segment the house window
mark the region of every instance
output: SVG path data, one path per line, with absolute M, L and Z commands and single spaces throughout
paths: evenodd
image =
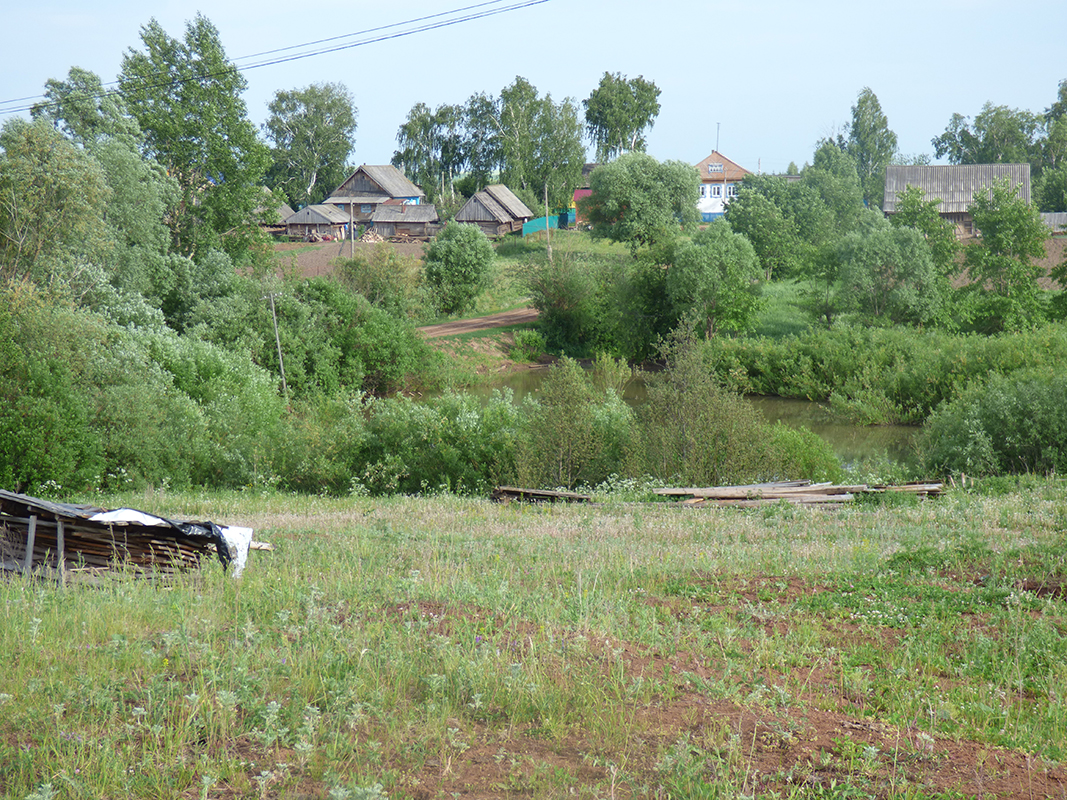
M 702 197 L 706 197 L 706 191 L 707 187 L 705 185 L 701 185 L 700 190 L 700 196 Z
M 373 213 L 374 209 L 373 204 L 361 204 L 360 209 L 360 213 L 366 214 Z
M 722 195 L 722 187 L 718 185 L 710 187 L 711 194 L 710 196 L 714 198 L 720 198 Z
M 737 193 L 737 187 L 734 183 L 727 186 L 727 197 L 731 198 L 736 197 Z
M 720 163 L 713 163 L 708 165 L 708 170 L 709 174 L 715 174 L 724 172 L 724 164 Z

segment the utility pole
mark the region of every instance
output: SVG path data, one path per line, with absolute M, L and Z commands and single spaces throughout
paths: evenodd
M 270 301 L 278 357 L 279 359 L 280 372 L 285 400 L 287 405 L 289 400 L 285 375 L 284 366 L 276 313 L 276 309 L 274 300 L 275 294 L 271 291 L 267 296 Z

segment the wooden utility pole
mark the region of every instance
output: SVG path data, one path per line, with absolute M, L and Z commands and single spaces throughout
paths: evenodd
M 288 393 L 284 369 L 284 365 L 279 333 L 273 292 L 268 294 L 270 301 L 278 357 L 284 397 L 288 405 Z

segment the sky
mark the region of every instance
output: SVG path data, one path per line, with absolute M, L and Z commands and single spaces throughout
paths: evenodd
M 750 171 L 779 172 L 810 161 L 818 140 L 846 130 L 857 95 L 867 86 L 877 95 L 902 154 L 933 154 L 931 139 L 943 132 L 954 112 L 973 118 L 986 102 L 1039 113 L 1054 103 L 1059 82 L 1067 78 L 1067 3 L 1062 0 L 901 0 L 888 4 L 857 0 L 750 0 L 730 3 L 704 0 L 417 0 L 405 4 L 359 0 L 335 4 L 232 0 L 98 0 L 41 0 L 8 9 L 0 42 L 0 125 L 40 97 L 47 79 L 65 79 L 71 66 L 90 70 L 108 84 L 118 77 L 124 52 L 142 50 L 141 28 L 154 18 L 172 38 L 182 39 L 187 23 L 200 12 L 216 26 L 228 58 L 241 67 L 332 48 L 344 49 L 245 70 L 247 115 L 258 128 L 265 120 L 273 93 L 331 81 L 347 86 L 354 98 L 359 118 L 351 164 L 388 164 L 395 150 L 397 130 L 414 104 L 458 104 L 479 91 L 496 96 L 519 75 L 558 101 L 568 96 L 580 104 L 595 89 L 605 71 L 652 80 L 661 90 L 661 111 L 647 137 L 647 151 L 657 158 L 697 163 L 715 149 Z M 415 28 L 453 22 L 421 33 Z M 462 17 L 498 12 L 464 22 Z

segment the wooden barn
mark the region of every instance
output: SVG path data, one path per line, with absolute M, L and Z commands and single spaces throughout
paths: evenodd
M 398 237 L 408 237 L 416 239 L 428 239 L 435 235 L 441 227 L 436 207 L 432 204 L 409 205 L 405 204 L 381 204 L 372 216 L 373 229 L 375 233 L 386 239 Z
M 911 185 L 923 189 L 926 200 L 940 199 L 939 214 L 956 225 L 957 236 L 962 238 L 974 235 L 974 228 L 970 208 L 976 196 L 983 194 L 990 198 L 993 183 L 1007 178 L 1027 204 L 1031 202 L 1030 164 L 981 164 L 977 165 L 887 166 L 885 195 L 883 210 L 888 216 L 896 212 L 898 195 Z
M 363 165 L 344 181 L 324 202 L 337 208 L 343 212 L 347 220 L 366 225 L 372 222 L 373 215 L 381 205 L 400 203 L 411 205 L 422 205 L 427 197 L 424 192 L 407 178 L 400 170 L 391 165 Z
M 320 238 L 328 236 L 338 240 L 345 237 L 349 220 L 347 215 L 334 206 L 326 204 L 316 204 L 304 208 L 290 215 L 285 221 L 286 233 L 291 237 L 307 239 Z
M 487 236 L 495 237 L 522 230 L 523 224 L 535 216 L 510 189 L 501 184 L 488 186 L 471 197 L 455 216 L 455 221 L 478 225 Z

